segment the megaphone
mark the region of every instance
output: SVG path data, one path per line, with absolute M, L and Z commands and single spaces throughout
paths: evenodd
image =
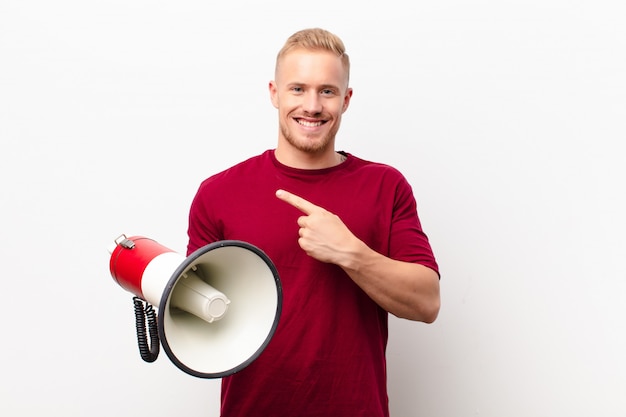
M 238 372 L 254 361 L 263 351 L 273 336 L 277 327 L 282 305 L 282 288 L 278 273 L 273 263 L 265 253 L 253 245 L 243 241 L 227 240 L 211 243 L 185 257 L 151 239 L 141 236 L 127 237 L 121 234 L 109 248 L 111 275 L 119 285 L 147 303 L 148 307 L 158 306 L 157 325 L 158 333 L 150 338 L 158 338 L 171 362 L 184 372 L 200 378 L 221 378 Z

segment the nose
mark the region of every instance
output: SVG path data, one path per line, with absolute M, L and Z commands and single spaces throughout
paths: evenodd
M 305 94 L 304 99 L 302 104 L 303 110 L 307 113 L 311 115 L 315 115 L 321 113 L 322 109 L 322 103 L 319 94 L 316 92 L 312 91 Z

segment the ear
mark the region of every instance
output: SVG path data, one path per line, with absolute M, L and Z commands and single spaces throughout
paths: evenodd
M 351 88 L 347 88 L 344 98 L 342 112 L 343 113 L 348 109 L 353 92 L 353 89 Z
M 275 81 L 270 81 L 269 84 L 269 88 L 270 98 L 273 106 L 278 109 L 278 95 L 276 83 Z

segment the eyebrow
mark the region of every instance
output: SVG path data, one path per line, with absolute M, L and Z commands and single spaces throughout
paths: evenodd
M 340 87 L 336 85 L 330 84 L 323 84 L 318 87 L 315 87 L 322 90 L 326 89 L 330 89 L 339 91 Z M 292 82 L 287 84 L 287 87 L 297 86 L 301 87 L 306 86 L 306 87 L 310 87 L 312 86 L 308 84 L 303 82 Z

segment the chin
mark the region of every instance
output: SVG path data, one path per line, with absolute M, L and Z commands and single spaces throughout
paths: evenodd
M 319 153 L 325 151 L 330 146 L 332 142 L 332 138 L 325 137 L 323 138 L 318 138 L 310 139 L 312 138 L 301 137 L 285 136 L 286 141 L 293 147 L 301 151 L 309 153 Z
M 293 145 L 299 150 L 307 153 L 314 154 L 322 153 L 330 147 L 330 141 L 318 142 L 313 142 L 309 141 L 309 142 Z

